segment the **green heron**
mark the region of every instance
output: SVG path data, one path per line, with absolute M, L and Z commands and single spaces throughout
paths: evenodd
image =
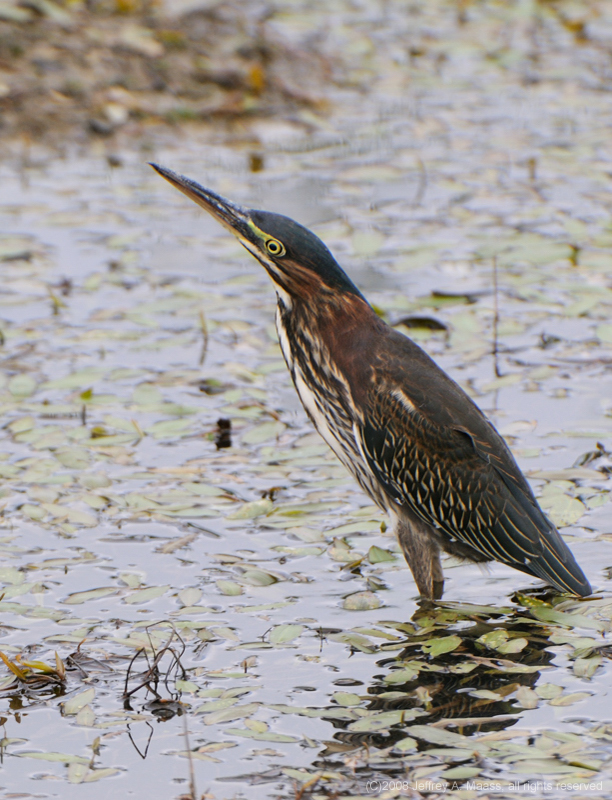
M 530 487 L 501 436 L 465 392 L 416 344 L 381 320 L 320 239 L 303 226 L 282 215 L 239 207 L 186 177 L 152 163 L 156 171 L 230 230 L 267 271 L 277 292 L 276 322 L 281 349 L 303 406 L 319 433 L 369 496 L 394 519 L 396 533 L 422 598 L 440 599 L 444 581 L 439 551 L 475 562 L 498 561 L 541 579 L 559 590 L 585 596 L 592 592 L 589 584 L 565 542 L 539 506 Z

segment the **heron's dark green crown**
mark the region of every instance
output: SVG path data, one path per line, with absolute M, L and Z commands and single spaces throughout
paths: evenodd
M 317 275 L 326 286 L 336 291 L 362 296 L 359 290 L 336 261 L 327 246 L 313 233 L 302 225 L 283 215 L 260 210 L 248 210 L 247 212 L 256 226 L 263 231 L 282 243 L 286 251 L 284 255 L 273 259 L 282 270 L 286 266 L 287 272 L 291 270 L 291 261 Z M 261 241 L 252 236 L 250 240 L 261 249 Z

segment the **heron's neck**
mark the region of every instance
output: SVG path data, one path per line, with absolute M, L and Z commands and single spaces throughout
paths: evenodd
M 277 289 L 278 299 L 276 322 L 280 345 L 289 369 L 293 372 L 295 366 L 305 359 L 323 366 L 330 365 L 345 375 L 347 381 L 358 391 L 359 384 L 369 377 L 370 367 L 375 360 L 373 351 L 385 325 L 362 297 L 354 295 L 346 295 L 339 297 L 325 293 L 305 300 L 289 295 L 285 298 Z

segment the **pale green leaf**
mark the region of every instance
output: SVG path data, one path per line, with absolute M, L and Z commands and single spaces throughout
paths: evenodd
M 278 438 L 286 429 L 286 425 L 279 421 L 269 421 L 261 424 L 247 432 L 242 437 L 242 441 L 246 444 L 259 444 L 265 441 Z
M 370 591 L 362 591 L 350 595 L 345 598 L 342 605 L 344 609 L 354 611 L 362 611 L 380 608 L 382 604 L 381 600 L 377 597 L 375 593 Z
M 25 503 L 21 508 L 22 513 L 34 520 L 40 520 L 44 519 L 47 514 L 46 510 L 40 506 L 35 505 L 27 503 Z
M 421 646 L 423 651 L 434 657 L 444 653 L 451 652 L 461 645 L 462 640 L 459 636 L 453 635 L 450 636 L 433 639 L 423 642 Z
M 284 644 L 292 641 L 300 636 L 304 629 L 304 625 L 292 624 L 276 625 L 271 631 L 268 638 L 271 644 Z
M 569 706 L 587 698 L 592 696 L 591 693 L 585 692 L 574 692 L 567 695 L 563 694 L 553 698 L 549 702 L 550 705 L 555 706 Z
M 193 606 L 198 603 L 202 596 L 202 590 L 197 587 L 188 587 L 178 592 L 178 597 L 181 603 L 185 606 Z
M 29 758 L 51 762 L 70 764 L 75 763 L 89 765 L 91 759 L 67 753 L 51 752 L 16 752 L 13 755 L 23 758 Z
M 116 594 L 118 590 L 116 587 L 101 587 L 95 589 L 72 593 L 65 599 L 61 602 L 65 604 L 82 604 L 91 600 L 96 600 Z
M 332 695 L 332 699 L 339 705 L 348 707 L 360 705 L 361 701 L 361 697 L 357 694 L 346 692 L 336 692 Z
M 291 735 L 275 733 L 270 731 L 260 732 L 248 729 L 227 728 L 224 732 L 228 735 L 233 735 L 260 741 L 264 741 L 280 743 L 292 743 L 299 742 L 300 738 Z
M 267 586 L 277 582 L 278 578 L 270 573 L 259 569 L 247 569 L 242 576 L 242 580 L 246 583 L 252 586 Z
M 68 766 L 68 782 L 72 784 L 78 784 L 82 783 L 89 769 L 89 764 L 77 763 L 70 763 Z
M 274 504 L 267 498 L 263 498 L 263 499 L 243 504 L 238 510 L 228 515 L 227 519 L 249 519 L 268 514 L 274 509 Z
M 229 722 L 251 716 L 259 707 L 260 703 L 252 703 L 239 706 L 235 706 L 203 715 L 203 720 L 206 725 L 210 725 L 225 722 Z
M 390 562 L 396 560 L 396 556 L 390 551 L 374 545 L 369 548 L 367 557 L 371 564 Z
M 78 714 L 79 711 L 92 702 L 95 696 L 95 688 L 89 688 L 85 690 L 67 700 L 62 707 L 63 714 L 66 716 Z
M 137 590 L 131 594 L 123 598 L 123 602 L 130 604 L 139 604 L 144 603 L 161 596 L 167 592 L 170 587 L 169 585 L 164 585 L 162 586 L 153 586 Z
M 33 394 L 37 385 L 33 377 L 24 373 L 14 376 L 9 380 L 8 385 L 9 392 L 16 397 L 27 397 Z
M 460 766 L 445 770 L 440 776 L 446 780 L 465 780 L 476 776 L 481 773 L 483 768 L 466 766 Z
M 96 782 L 105 778 L 114 776 L 120 774 L 121 770 L 120 769 L 107 767 L 109 768 L 90 769 L 84 779 L 82 783 L 89 783 Z
M 221 579 L 216 581 L 216 585 L 221 593 L 228 596 L 237 596 L 243 594 L 243 587 L 234 581 Z

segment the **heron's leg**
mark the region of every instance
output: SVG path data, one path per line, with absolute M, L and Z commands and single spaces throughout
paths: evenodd
M 403 518 L 397 520 L 395 531 L 399 542 L 420 594 L 424 598 L 431 600 L 441 599 L 443 592 L 444 578 L 440 560 L 440 551 L 434 534 L 427 524 L 415 518 L 409 519 Z

